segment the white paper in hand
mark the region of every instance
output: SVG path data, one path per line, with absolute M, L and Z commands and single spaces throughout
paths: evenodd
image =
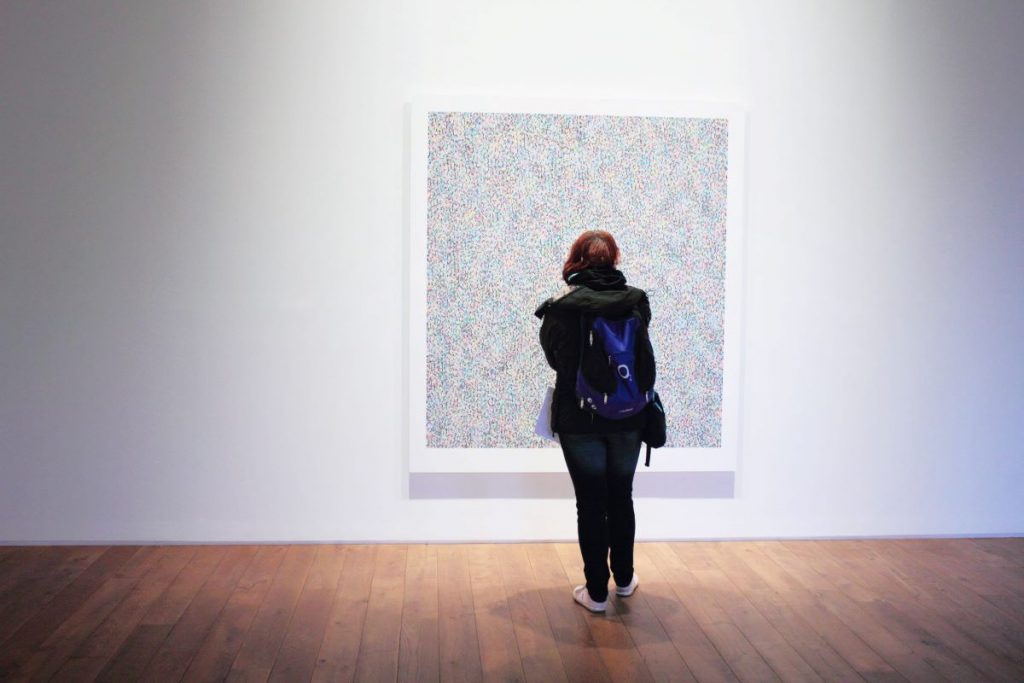
M 545 397 L 537 418 L 535 428 L 535 433 L 540 436 L 559 443 L 558 435 L 552 432 L 551 414 L 552 410 L 554 388 L 549 386 L 546 392 Z

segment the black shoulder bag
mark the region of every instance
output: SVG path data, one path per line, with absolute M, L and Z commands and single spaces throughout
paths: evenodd
M 653 398 L 645 407 L 646 420 L 641 439 L 647 444 L 646 451 L 645 466 L 650 467 L 651 449 L 664 446 L 666 439 L 666 419 L 664 407 L 656 391 Z

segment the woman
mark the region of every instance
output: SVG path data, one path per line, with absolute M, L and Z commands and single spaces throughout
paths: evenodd
M 607 609 L 608 579 L 614 576 L 617 596 L 630 596 L 639 584 L 633 565 L 635 522 L 631 488 L 639 456 L 645 416 L 643 411 L 622 419 L 608 419 L 583 406 L 575 391 L 580 355 L 581 315 L 599 315 L 615 319 L 638 312 L 647 324 L 652 316 L 646 292 L 627 285 L 624 275 L 618 270 L 619 248 L 609 232 L 592 230 L 585 232 L 573 243 L 561 274 L 570 289 L 544 302 L 534 313 L 543 320 L 539 336 L 548 364 L 557 372 L 552 412 L 552 431 L 557 434 L 575 491 L 578 535 L 587 584 L 574 588 L 573 599 L 591 611 L 599 612 Z M 654 384 L 652 373 L 645 388 Z

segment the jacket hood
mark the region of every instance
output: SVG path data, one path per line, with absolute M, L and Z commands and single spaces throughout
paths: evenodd
M 644 299 L 646 295 L 642 290 L 627 285 L 625 276 L 618 270 L 612 267 L 597 267 L 580 271 L 570 275 L 567 281 L 571 289 L 545 301 L 536 309 L 535 314 L 538 318 L 542 318 L 548 310 L 578 311 L 590 314 L 619 315 L 628 313 Z

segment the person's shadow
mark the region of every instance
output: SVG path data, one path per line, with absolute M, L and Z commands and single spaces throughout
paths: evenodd
M 614 637 L 602 638 L 601 646 L 616 649 L 633 649 L 637 646 L 671 641 L 668 630 L 678 630 L 678 619 L 692 619 L 670 586 L 662 582 L 642 583 L 630 597 L 615 596 L 613 587 L 608 600 L 608 610 L 604 613 L 590 612 L 573 601 L 569 585 L 532 588 L 506 594 L 506 604 L 497 603 L 488 609 L 489 615 L 501 619 L 511 618 L 516 628 L 528 628 L 544 639 L 551 637 L 558 643 L 595 646 L 592 629 L 596 625 L 588 624 L 588 620 L 598 620 L 605 623 L 595 628 L 616 628 L 610 621 L 623 625 L 629 637 Z

